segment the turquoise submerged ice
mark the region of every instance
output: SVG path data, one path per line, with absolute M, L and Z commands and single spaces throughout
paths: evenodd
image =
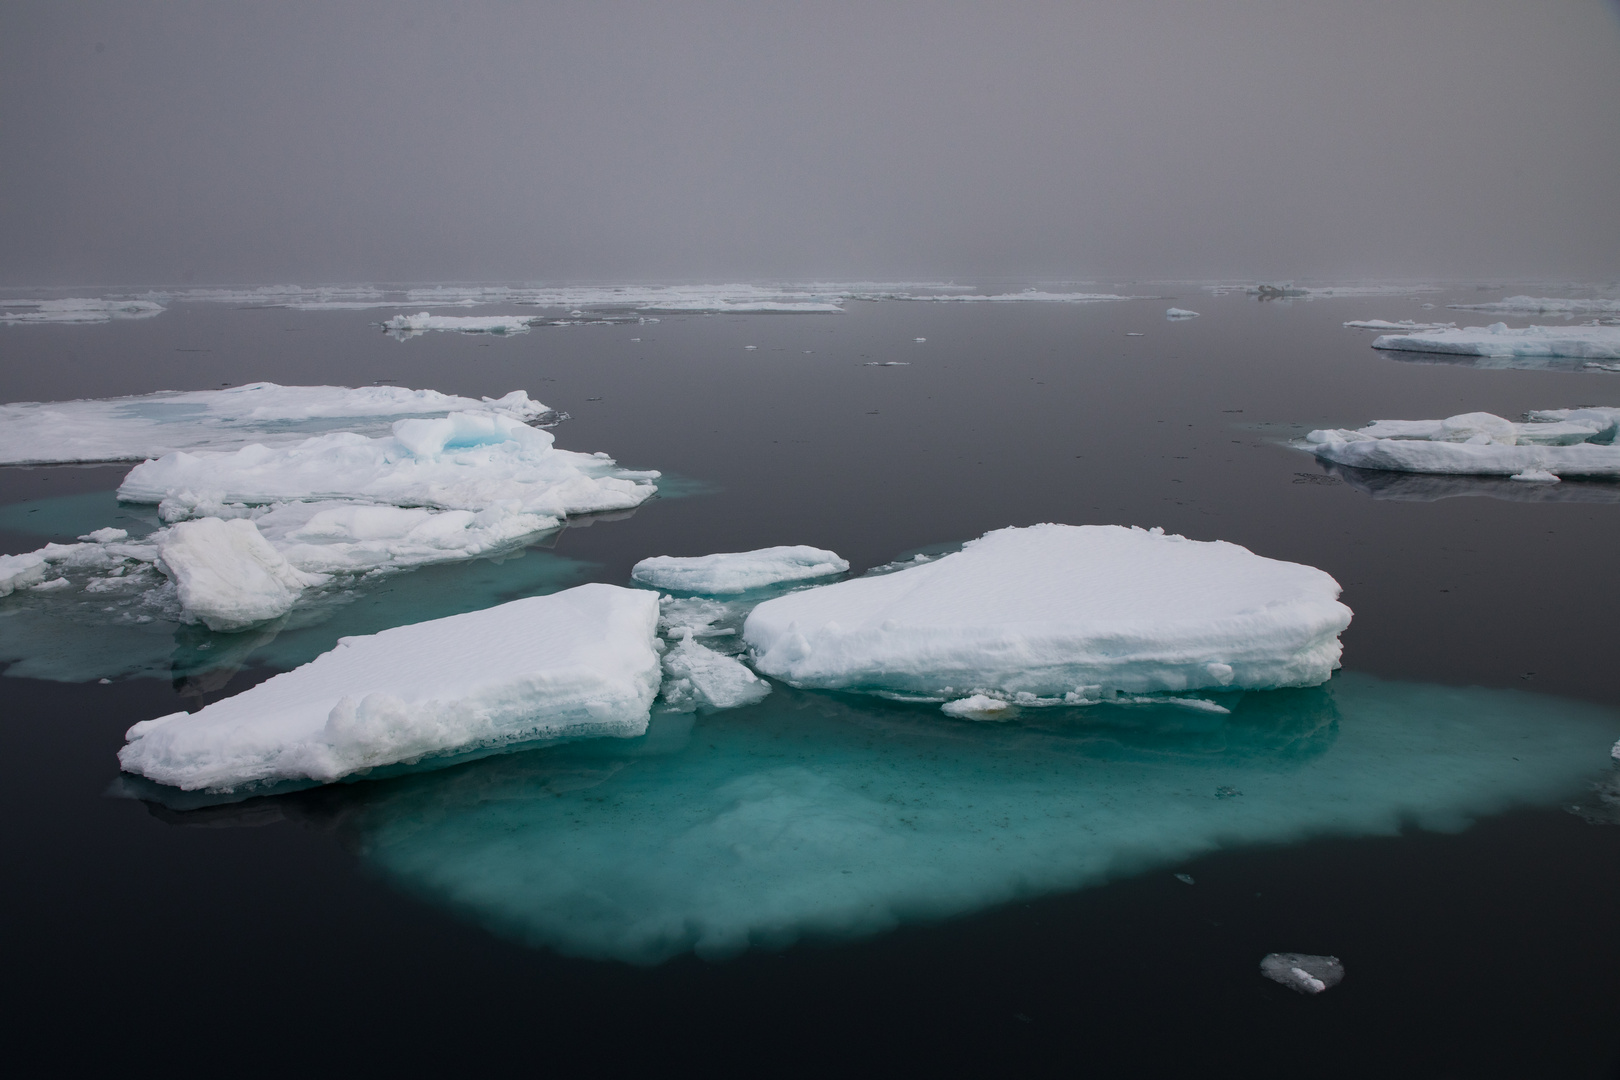
M 1321 688 L 1224 695 L 1230 716 L 1157 706 L 1026 710 L 1015 723 L 988 725 L 942 719 L 937 709 L 782 688 L 757 706 L 702 717 L 659 715 L 645 739 L 590 741 L 486 760 L 445 771 L 293 796 L 286 808 L 328 818 L 356 837 L 364 857 L 407 887 L 508 936 L 573 955 L 651 964 L 688 951 L 715 958 L 752 946 L 870 935 L 907 921 L 938 919 L 1180 862 L 1218 849 L 1331 835 L 1390 835 L 1411 826 L 1451 830 L 1515 805 L 1565 802 L 1608 765 L 1620 718 L 1604 709 L 1516 691 L 1442 688 L 1342 674 Z

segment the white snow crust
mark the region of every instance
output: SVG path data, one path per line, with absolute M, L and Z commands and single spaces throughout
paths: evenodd
M 543 738 L 643 734 L 660 680 L 660 660 L 653 641 L 659 603 L 652 593 L 592 583 L 551 595 L 519 600 L 484 610 L 341 640 L 336 648 L 312 662 L 192 713 L 179 712 L 131 726 L 118 759 L 124 770 L 184 790 L 230 791 L 253 785 L 295 780 L 328 782 L 376 768 Z
M 40 300 L 0 300 L 0 324 L 63 323 L 97 323 L 117 319 L 135 319 L 151 317 L 164 311 L 163 305 L 147 300 L 113 300 L 86 298 L 67 298 Z
M 1522 424 L 1485 412 L 1461 414 L 1441 420 L 1380 420 L 1360 429 L 1321 429 L 1311 431 L 1301 446 L 1325 460 L 1354 468 L 1419 473 L 1513 477 L 1519 480 L 1546 481 L 1565 476 L 1620 476 L 1620 447 L 1613 444 L 1620 427 L 1620 408 L 1596 408 L 1533 411 Z
M 1482 311 L 1496 313 L 1555 313 L 1571 315 L 1581 314 L 1620 315 L 1620 299 L 1570 299 L 1535 297 L 1520 295 L 1494 302 L 1475 304 L 1448 304 L 1451 309 Z
M 1377 337 L 1372 344 L 1373 348 L 1492 357 L 1567 357 L 1592 360 L 1620 360 L 1620 326 L 1581 326 L 1561 327 L 1533 326 L 1515 329 L 1499 322 L 1487 327 L 1473 327 L 1433 330 Z
M 261 382 L 225 389 L 197 391 L 167 391 L 130 397 L 0 405 L 0 465 L 144 460 L 181 450 L 232 449 L 255 443 L 274 445 L 300 441 L 316 432 L 336 428 L 366 434 L 385 434 L 395 419 L 465 410 L 490 410 L 522 420 L 538 420 L 551 410 L 519 390 L 498 399 L 478 399 L 399 387 L 284 386 Z
M 994 531 L 950 555 L 898 572 L 810 589 L 764 602 L 749 614 L 743 633 L 761 672 L 800 687 L 897 693 L 937 701 L 985 693 L 1021 704 L 1084 704 L 1116 696 L 1192 691 L 1209 688 L 1307 686 L 1325 682 L 1340 660 L 1339 636 L 1352 618 L 1334 579 L 1316 568 L 1259 557 L 1235 544 L 1191 540 L 1133 527 L 1044 525 Z
M 641 560 L 632 569 L 632 579 L 654 588 L 710 595 L 736 594 L 787 582 L 806 580 L 842 573 L 849 569 L 849 563 L 833 552 L 804 545 L 773 547 L 738 553 L 723 553 L 694 557 L 657 556 Z

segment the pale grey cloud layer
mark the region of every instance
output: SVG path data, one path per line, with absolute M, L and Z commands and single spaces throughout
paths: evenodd
M 6 3 L 0 14 L 0 279 L 14 283 L 148 283 L 189 281 L 1024 276 L 1620 276 L 1620 17 L 1600 0 L 1160 0 L 1156 2 L 596 3 Z

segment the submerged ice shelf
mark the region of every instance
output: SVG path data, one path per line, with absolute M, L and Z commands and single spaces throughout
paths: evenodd
M 1526 422 L 1518 423 L 1486 412 L 1466 413 L 1440 420 L 1380 420 L 1360 429 L 1321 429 L 1311 431 L 1300 445 L 1322 459 L 1356 469 L 1419 473 L 1509 477 L 1516 481 L 1553 482 L 1563 476 L 1620 477 L 1620 447 L 1613 444 L 1620 425 L 1620 407 L 1531 411 Z
M 1588 360 L 1620 360 L 1620 326 L 1586 326 L 1509 328 L 1504 322 L 1484 327 L 1446 328 L 1380 336 L 1371 345 L 1379 349 L 1492 357 L 1569 358 Z
M 1395 835 L 1413 826 L 1449 830 L 1519 805 L 1560 805 L 1605 767 L 1620 721 L 1609 709 L 1521 692 L 1423 686 L 1342 673 L 1324 687 L 1233 695 L 1229 716 L 1156 708 L 1034 711 L 1012 724 L 951 724 L 930 708 L 785 689 L 749 709 L 701 717 L 658 714 L 644 739 L 579 742 L 484 760 L 440 772 L 296 794 L 244 807 L 255 822 L 274 812 L 329 825 L 354 840 L 363 859 L 418 895 L 437 900 L 499 934 L 571 955 L 648 964 L 689 952 L 721 958 L 752 946 L 781 947 L 802 939 L 847 939 L 1105 881 L 1241 845 L 1293 843 L 1323 836 Z

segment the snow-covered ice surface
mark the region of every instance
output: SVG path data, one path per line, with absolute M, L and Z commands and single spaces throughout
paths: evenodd
M 165 310 L 161 304 L 148 300 L 126 299 L 65 298 L 58 299 L 30 300 L 26 299 L 0 300 L 0 324 L 73 323 L 96 323 L 119 319 L 136 319 L 154 316 Z
M 1358 469 L 1422 473 L 1509 477 L 1523 481 L 1552 481 L 1561 476 L 1620 477 L 1620 447 L 1613 444 L 1620 425 L 1620 408 L 1594 408 L 1533 411 L 1522 424 L 1484 412 L 1461 414 L 1441 420 L 1380 420 L 1359 429 L 1320 429 L 1311 431 L 1300 445 L 1325 460 Z
M 1380 349 L 1493 357 L 1566 358 L 1602 361 L 1620 360 L 1620 326 L 1534 326 L 1513 329 L 1501 322 L 1485 327 L 1452 328 L 1381 336 L 1373 340 L 1372 347 Z
M 1199 312 L 1173 307 L 1166 310 L 1166 318 L 1170 320 L 1181 320 L 1194 318 L 1199 316 Z
M 1421 323 L 1411 320 L 1401 320 L 1396 322 L 1380 319 L 1346 321 L 1342 325 L 1347 328 L 1401 332 L 1433 331 L 1454 328 L 1456 323 Z
M 489 609 L 387 630 L 369 637 L 347 638 L 317 660 L 192 713 L 179 712 L 135 724 L 118 758 L 124 770 L 182 790 L 234 791 L 286 781 L 327 782 L 386 766 L 440 761 L 514 744 L 564 736 L 634 736 L 644 733 L 660 680 L 660 661 L 653 642 L 659 604 L 651 593 L 591 583 L 553 595 L 518 600 Z
M 771 693 L 770 684 L 756 675 L 739 660 L 699 642 L 689 628 L 677 642 L 667 649 L 663 657 L 664 682 L 661 691 L 664 703 L 672 709 L 683 710 L 696 707 L 713 710 L 735 708 L 755 703 Z
M 1493 302 L 1473 304 L 1448 304 L 1448 308 L 1508 314 L 1513 313 L 1551 313 L 1571 315 L 1591 314 L 1602 315 L 1620 315 L 1620 299 L 1569 299 L 1538 297 L 1520 295 Z
M 1149 296 L 1134 296 L 1106 293 L 1055 292 L 1031 288 L 1012 293 L 980 294 L 896 295 L 891 299 L 949 302 L 1027 302 L 1082 303 L 1148 299 L 1154 298 Z
M 251 521 L 244 519 L 223 520 L 213 517 L 179 523 L 164 531 L 158 547 L 157 566 L 174 582 L 181 607 L 189 617 L 215 631 L 235 631 L 288 613 L 306 588 L 326 583 L 325 577 L 295 569 L 280 551 L 270 545 Z
M 800 687 L 909 695 L 936 702 L 984 694 L 1024 704 L 1083 703 L 1125 695 L 1314 685 L 1325 681 L 1339 664 L 1340 634 L 1352 618 L 1332 577 L 1316 568 L 1262 558 L 1235 544 L 1197 541 L 1132 527 L 1046 525 L 993 531 L 956 552 L 908 569 L 805 590 L 762 603 L 748 615 L 743 633 L 761 672 Z
M 1563 805 L 1607 764 L 1620 717 L 1596 706 L 1521 692 L 1384 682 L 1350 672 L 1314 689 L 1235 694 L 1228 716 L 1161 707 L 1027 710 L 1008 724 L 943 723 L 936 709 L 781 689 L 753 707 L 701 718 L 657 714 L 645 739 L 585 741 L 484 761 L 477 767 L 294 795 L 257 808 L 327 823 L 357 838 L 365 860 L 417 895 L 435 898 L 499 934 L 573 955 L 652 964 L 692 950 L 711 958 L 805 939 L 850 939 L 1105 881 L 1247 844 L 1295 843 L 1322 836 L 1397 836 L 1415 826 L 1452 831 L 1519 805 Z
M 434 315 L 424 311 L 416 314 L 393 316 L 381 324 L 388 330 L 414 334 L 426 331 L 453 331 L 465 333 L 485 333 L 497 335 L 527 333 L 537 320 L 527 316 L 452 316 Z
M 167 391 L 131 397 L 0 404 L 0 464 L 40 464 L 143 460 L 182 450 L 226 450 L 254 443 L 277 445 L 300 441 L 316 433 L 341 430 L 370 435 L 388 433 L 394 420 L 464 410 L 491 410 L 525 421 L 543 421 L 557 415 L 520 390 L 498 399 L 478 399 L 399 387 L 284 386 L 263 382 L 217 390 Z
M 1318 994 L 1336 985 L 1344 978 L 1344 968 L 1338 957 L 1293 953 L 1272 953 L 1264 957 L 1260 964 L 1261 973 L 1266 977 L 1302 994 Z
M 814 579 L 842 573 L 849 569 L 849 563 L 833 552 L 804 545 L 780 546 L 737 553 L 723 553 L 692 557 L 656 556 L 641 560 L 632 569 L 632 579 L 653 588 L 709 595 L 738 594 L 779 584 Z

